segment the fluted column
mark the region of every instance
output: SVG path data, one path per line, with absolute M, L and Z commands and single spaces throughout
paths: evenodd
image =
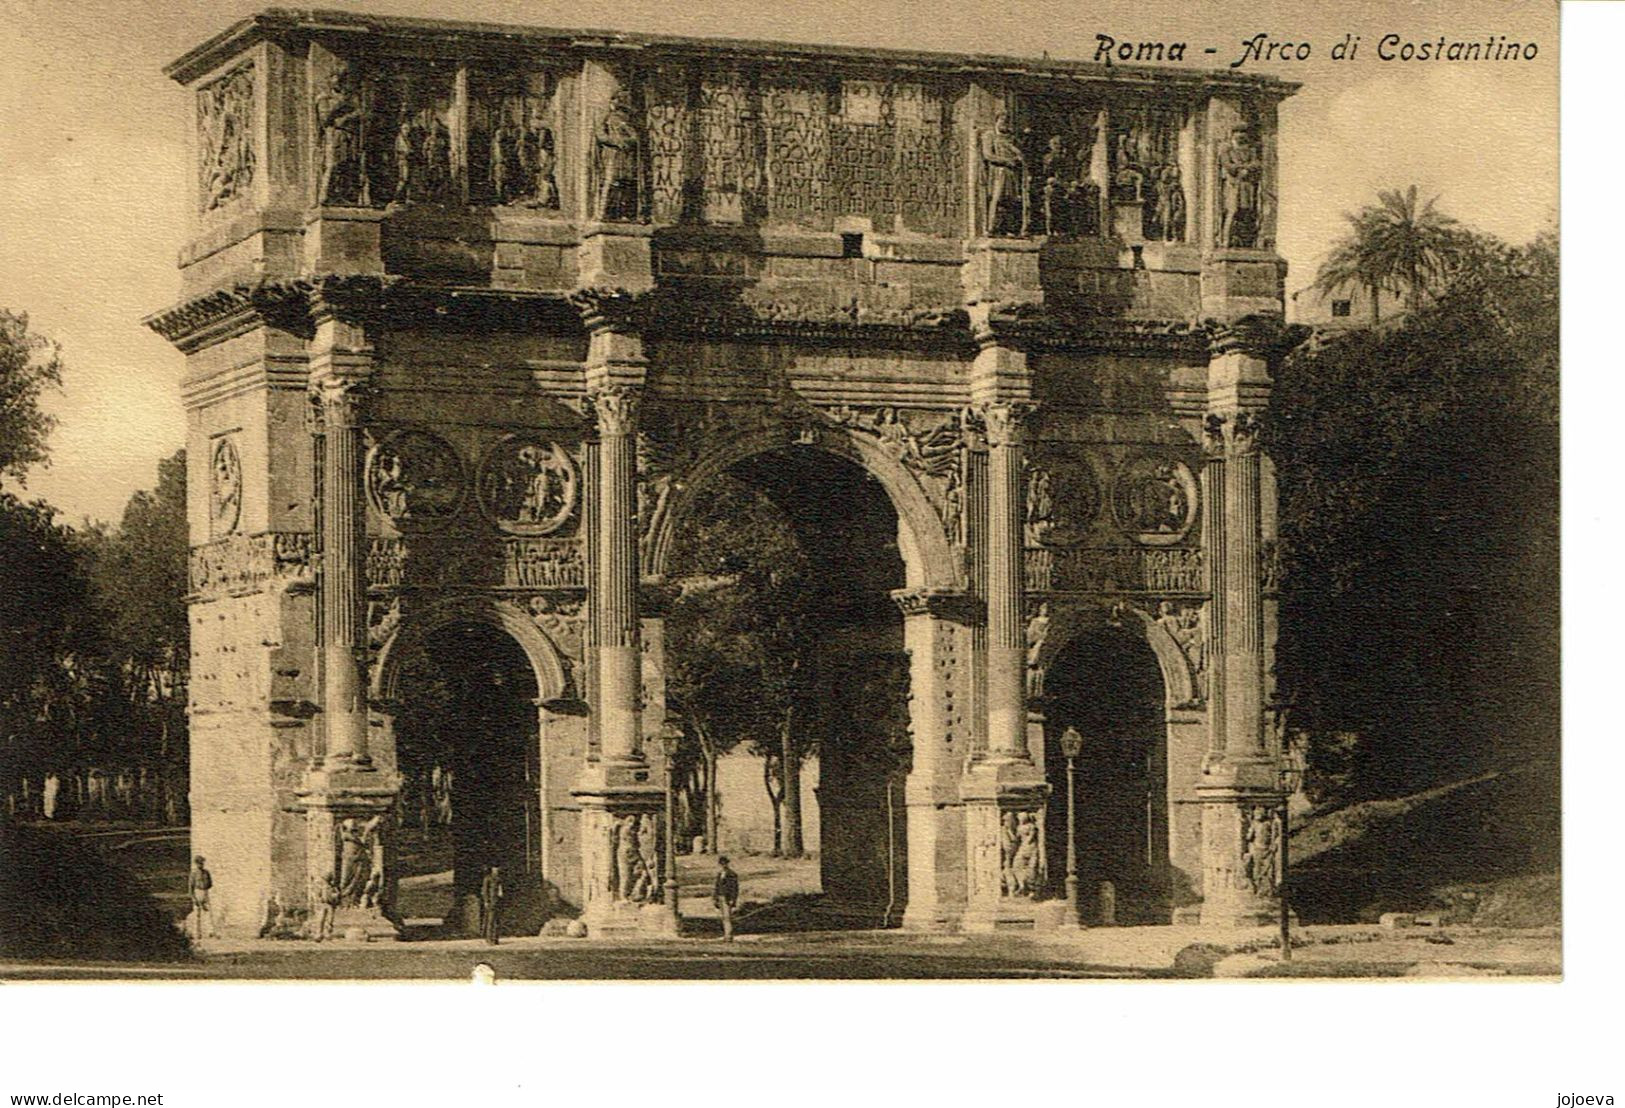
M 1209 668 L 1208 697 L 1209 757 L 1221 754 L 1225 747 L 1225 686 L 1221 661 L 1226 649 L 1226 583 L 1225 465 L 1222 416 L 1209 419 L 1206 438 L 1207 451 L 1201 479 L 1202 515 L 1202 541 L 1205 561 L 1207 592 L 1211 599 L 1207 613 L 1204 652 Z
M 1257 417 L 1243 410 L 1231 419 L 1224 465 L 1223 623 L 1225 642 L 1225 749 L 1230 758 L 1263 757 L 1263 640 L 1261 500 L 1261 460 L 1256 441 Z
M 599 597 L 595 606 L 600 756 L 605 763 L 640 764 L 644 761 L 640 722 L 640 675 L 638 594 L 639 572 L 636 516 L 636 430 L 639 394 L 631 388 L 607 387 L 592 394 L 599 428 L 597 499 L 597 564 L 593 584 Z
M 1263 715 L 1266 647 L 1262 586 L 1263 482 L 1258 433 L 1271 388 L 1266 355 L 1276 330 L 1268 320 L 1220 331 L 1211 350 L 1205 435 L 1209 458 L 1204 471 L 1204 537 L 1209 567 L 1210 748 L 1195 790 L 1202 801 L 1203 900 L 1200 917 L 1204 924 L 1249 925 L 1273 920 L 1278 911 L 1277 867 L 1280 847 L 1278 766 L 1264 743 Z
M 994 761 L 1031 762 L 1026 740 L 1025 669 L 1026 658 L 1023 562 L 1023 425 L 1031 412 L 1031 405 L 1023 403 L 993 403 L 984 409 L 988 440 L 987 551 L 987 691 L 988 742 L 985 757 Z
M 321 511 L 323 532 L 321 610 L 324 677 L 325 761 L 333 766 L 370 764 L 367 742 L 368 719 L 364 670 L 366 581 L 365 572 L 365 517 L 360 416 L 360 377 L 329 375 L 314 384 L 321 410 L 325 437 Z

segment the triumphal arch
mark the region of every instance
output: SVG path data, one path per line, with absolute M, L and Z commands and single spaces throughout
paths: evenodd
M 782 45 L 270 11 L 227 29 L 171 65 L 196 111 L 195 234 L 181 251 L 182 298 L 148 322 L 187 356 L 193 847 L 211 860 L 218 927 L 250 934 L 337 895 L 341 930 L 400 933 L 400 826 L 419 818 L 403 738 L 436 658 L 464 673 L 433 738 L 466 780 L 457 808 L 479 828 L 455 848 L 460 890 L 500 861 L 509 895 L 602 933 L 666 929 L 662 771 L 670 552 L 717 473 L 747 474 L 786 501 L 826 498 L 879 525 L 886 556 L 848 561 L 866 574 L 849 651 L 888 650 L 906 661 L 906 747 L 879 758 L 832 713 L 820 788 L 826 892 L 912 928 L 980 930 L 1064 925 L 1066 729 L 1079 732 L 1076 848 L 1086 924 L 1107 911 L 1097 895 L 1110 882 L 1120 919 L 1253 923 L 1276 911 L 1278 744 L 1272 720 L 1274 474 L 1257 438 L 1281 341 L 1283 264 L 1275 252 L 1277 107 L 1292 85 L 1236 73 Z M 831 550 L 856 542 L 857 524 L 821 535 Z

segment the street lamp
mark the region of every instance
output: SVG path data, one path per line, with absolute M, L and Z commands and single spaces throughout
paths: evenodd
M 1063 926 L 1076 927 L 1080 925 L 1076 847 L 1076 807 L 1075 762 L 1082 750 L 1084 740 L 1076 728 L 1068 726 L 1061 736 L 1060 745 L 1067 762 L 1067 826 L 1065 892 L 1068 909 L 1067 921 Z
M 1287 889 L 1289 867 L 1290 809 L 1290 799 L 1296 789 L 1302 770 L 1287 752 L 1283 752 L 1279 772 L 1280 802 L 1280 837 L 1278 846 L 1280 870 L 1277 892 L 1279 901 L 1279 927 L 1280 961 L 1291 962 L 1290 910 Z
M 670 913 L 674 935 L 680 932 L 681 917 L 679 909 L 676 861 L 674 764 L 681 740 L 681 731 L 673 727 L 666 727 L 661 734 L 662 747 L 665 757 L 665 871 L 663 887 L 664 902 Z

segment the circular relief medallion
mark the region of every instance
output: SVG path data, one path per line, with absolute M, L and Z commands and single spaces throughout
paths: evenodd
M 242 472 L 238 452 L 232 440 L 224 437 L 215 444 L 211 458 L 210 483 L 210 505 L 213 533 L 218 536 L 232 533 L 237 527 L 241 514 Z
M 1126 462 L 1117 474 L 1110 503 L 1116 525 L 1136 540 L 1149 545 L 1169 545 L 1180 541 L 1190 529 L 1196 517 L 1197 486 L 1190 470 L 1184 463 L 1148 457 L 1140 457 Z
M 1072 546 L 1083 542 L 1099 515 L 1102 497 L 1100 487 L 1093 468 L 1086 459 L 1073 456 L 1029 467 L 1025 503 L 1025 539 L 1028 546 Z
M 367 489 L 374 507 L 399 525 L 430 524 L 444 521 L 456 513 L 466 492 L 466 478 L 461 460 L 452 446 L 437 436 L 416 429 L 391 433 L 371 449 L 367 464 Z
M 514 534 L 540 535 L 556 531 L 566 523 L 577 505 L 578 479 L 574 461 L 560 445 L 529 435 L 506 435 L 483 459 L 477 480 L 478 498 L 482 509 L 499 528 Z

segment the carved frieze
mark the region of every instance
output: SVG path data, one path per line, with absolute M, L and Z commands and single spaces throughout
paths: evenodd
M 580 545 L 576 540 L 541 537 L 528 538 L 512 538 L 505 541 L 502 584 L 509 587 L 524 588 L 581 588 L 585 586 L 585 574 Z
M 856 407 L 843 405 L 826 410 L 824 414 L 832 423 L 874 436 L 887 453 L 907 467 L 921 484 L 936 507 L 950 541 L 964 542 L 965 422 L 964 413 L 906 413 L 892 406 Z
M 214 537 L 223 537 L 236 531 L 241 517 L 243 482 L 242 464 L 234 441 L 231 437 L 222 437 L 215 442 L 211 456 L 209 489 L 210 529 Z
M 1119 469 L 1113 482 L 1111 504 L 1114 522 L 1128 536 L 1146 545 L 1169 545 L 1181 542 L 1196 519 L 1198 496 L 1195 477 L 1183 462 L 1147 456 L 1128 459 Z
M 1087 592 L 1110 593 L 1201 594 L 1207 590 L 1204 555 L 1199 549 L 1186 547 L 1130 549 L 1062 548 L 1029 548 L 1024 552 L 1026 589 L 1031 592 Z
M 1114 205 L 1128 206 L 1131 230 L 1147 241 L 1184 241 L 1187 219 L 1187 200 L 1179 160 L 1179 136 L 1184 120 L 1180 113 L 1157 106 L 1115 107 L 1112 112 L 1111 171 L 1111 198 Z
M 404 583 L 406 559 L 406 545 L 401 539 L 374 537 L 369 541 L 365 567 L 368 584 L 373 587 L 398 587 Z
M 256 166 L 254 135 L 255 107 L 255 68 L 250 61 L 197 90 L 197 110 L 200 208 L 205 213 L 223 207 L 248 192 L 254 181 Z
M 257 592 L 271 583 L 308 583 L 312 578 L 312 535 L 299 532 L 268 532 L 250 536 L 235 534 L 221 540 L 193 548 L 189 553 L 189 592 L 200 598 Z
M 579 484 L 575 463 L 563 446 L 531 434 L 511 434 L 505 436 L 485 454 L 476 479 L 478 501 L 484 514 L 503 531 L 523 535 L 546 535 L 560 530 L 572 517 L 578 504 Z
M 453 447 L 440 437 L 424 431 L 409 429 L 387 433 L 369 452 L 366 465 L 366 484 L 369 497 L 377 510 L 398 525 L 405 526 L 438 524 L 456 514 L 468 489 L 462 461 Z

